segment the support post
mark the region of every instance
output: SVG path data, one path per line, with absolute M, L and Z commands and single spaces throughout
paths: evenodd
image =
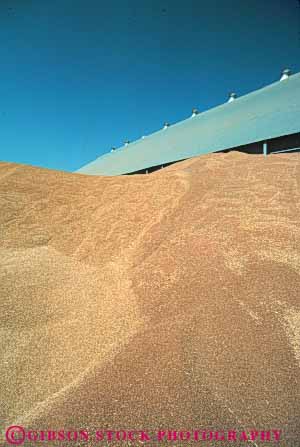
M 263 145 L 263 153 L 266 158 L 267 155 L 267 142 L 264 142 Z

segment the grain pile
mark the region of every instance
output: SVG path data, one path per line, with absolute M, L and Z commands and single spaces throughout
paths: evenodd
M 135 429 L 259 428 L 282 429 L 285 440 L 299 439 L 300 325 L 300 154 L 284 154 L 265 157 L 234 152 L 227 154 L 212 154 L 176 164 L 150 175 L 111 177 L 92 177 L 6 163 L 0 163 L 0 351 L 0 419 L 2 428 L 14 423 L 41 428 L 90 428 Z M 179 445 L 200 444 L 186 442 Z

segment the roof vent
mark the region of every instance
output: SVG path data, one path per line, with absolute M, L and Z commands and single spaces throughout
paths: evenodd
M 280 80 L 281 81 L 288 79 L 292 73 L 290 69 L 284 69 L 282 72 Z
M 192 110 L 192 114 L 191 117 L 193 117 L 199 114 L 199 112 L 197 108 L 193 108 Z
M 125 142 L 125 146 L 128 146 L 130 142 L 131 141 L 127 140 Z
M 237 97 L 236 93 L 230 93 L 229 96 L 228 102 L 230 102 L 234 101 Z
M 145 138 L 145 135 L 144 135 L 140 138 L 143 139 Z
M 171 125 L 167 122 L 165 122 L 163 128 L 164 129 L 166 129 Z

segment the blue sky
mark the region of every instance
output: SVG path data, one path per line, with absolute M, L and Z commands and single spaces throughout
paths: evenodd
M 131 141 L 160 129 L 165 121 L 173 123 L 188 117 L 193 107 L 205 110 L 226 101 L 230 90 L 242 95 L 278 80 L 282 69 L 289 66 L 294 72 L 300 71 L 300 4 L 298 0 L 184 0 L 111 0 L 106 2 L 99 0 L 0 0 L 0 44 L 1 66 L 0 89 L 0 160 L 30 164 L 49 168 L 72 171 L 110 150 L 112 146 L 120 147 L 127 138 Z

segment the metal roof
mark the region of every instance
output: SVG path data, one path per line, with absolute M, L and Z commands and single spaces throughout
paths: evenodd
M 78 173 L 94 175 L 118 175 L 133 172 L 174 161 L 177 161 L 208 153 L 232 148 L 247 144 L 300 132 L 300 72 L 283 81 L 279 81 L 246 95 L 189 118 L 131 143 L 110 153 L 105 154 L 78 170 Z

